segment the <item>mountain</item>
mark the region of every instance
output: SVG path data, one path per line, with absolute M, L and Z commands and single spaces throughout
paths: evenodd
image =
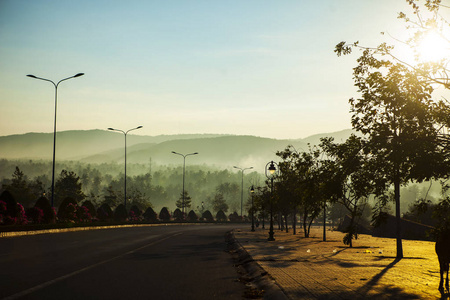
M 321 137 L 328 136 L 334 136 L 336 141 L 342 141 L 352 134 L 352 130 L 345 130 L 334 133 L 314 135 L 304 139 L 290 140 L 282 140 L 250 136 L 207 134 L 149 136 L 127 135 L 127 163 L 148 163 L 150 159 L 156 164 L 179 164 L 182 158 L 173 154 L 172 150 L 183 154 L 198 152 L 200 154 L 189 158 L 189 163 L 194 164 L 200 164 L 215 165 L 221 167 L 263 165 L 271 160 L 276 160 L 276 152 L 282 150 L 292 144 L 297 150 L 307 150 L 307 143 L 318 144 Z M 57 150 L 56 154 L 57 160 L 73 160 L 87 163 L 124 162 L 124 134 L 103 130 L 89 130 L 87 131 L 63 131 L 57 133 Z M 52 158 L 53 133 L 26 133 L 28 134 L 4 136 L 0 137 L 0 158 L 9 159 L 43 159 L 48 160 Z
M 101 130 L 88 130 L 86 131 L 62 131 L 57 133 L 56 153 L 57 159 L 68 160 L 79 160 L 85 157 L 113 150 L 124 151 L 124 137 L 123 133 Z M 53 151 L 53 133 L 26 133 L 26 134 L 3 136 L 0 137 L 0 158 L 9 159 L 51 159 Z M 171 135 L 149 136 L 142 136 L 131 134 L 127 136 L 127 147 L 139 144 L 155 144 L 175 139 L 180 140 L 204 137 L 216 137 L 221 135 L 215 134 L 205 134 Z

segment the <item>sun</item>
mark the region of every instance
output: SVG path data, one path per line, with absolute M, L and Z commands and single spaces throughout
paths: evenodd
M 425 33 L 419 42 L 415 50 L 419 61 L 424 62 L 435 62 L 444 59 L 450 58 L 450 43 L 440 35 L 436 32 L 432 31 Z

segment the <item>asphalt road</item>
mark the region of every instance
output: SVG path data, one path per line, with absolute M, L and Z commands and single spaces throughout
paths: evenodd
M 238 275 L 234 267 L 231 256 L 226 252 L 225 233 L 237 226 L 225 225 L 208 225 L 142 227 L 98 230 L 26 236 L 0 239 L 0 299 L 182 299 L 241 299 L 244 292 L 244 285 L 237 281 Z

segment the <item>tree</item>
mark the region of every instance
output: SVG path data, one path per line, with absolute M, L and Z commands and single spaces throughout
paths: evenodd
M 112 220 L 114 215 L 112 210 L 108 203 L 103 203 L 97 210 L 97 216 L 100 221 L 107 221 Z
M 358 221 L 362 216 L 369 196 L 372 192 L 371 171 L 365 164 L 369 159 L 368 155 L 363 152 L 364 143 L 363 139 L 352 134 L 344 143 L 337 144 L 333 142 L 333 138 L 325 138 L 321 140 L 321 146 L 330 158 L 324 162 L 327 172 L 327 180 L 324 186 L 326 195 L 346 208 L 350 214 L 350 222 L 348 226 L 345 230 L 344 244 L 351 246 L 353 238 L 357 238 Z
M 372 45 L 366 45 L 360 46 L 358 41 L 350 44 L 345 42 L 341 42 L 336 45 L 335 50 L 338 56 L 350 54 L 354 48 L 358 48 L 364 51 L 369 51 L 371 55 L 382 56 L 387 58 L 394 62 L 402 65 L 413 71 L 420 79 L 426 82 L 441 85 L 447 89 L 450 89 L 450 75 L 448 49 L 450 45 L 449 28 L 450 30 L 450 22 L 443 17 L 446 15 L 440 13 L 440 9 L 450 9 L 450 7 L 441 4 L 441 0 L 427 0 L 422 6 L 418 0 L 407 0 L 408 4 L 413 8 L 414 17 L 411 18 L 403 12 L 399 13 L 398 18 L 404 21 L 406 25 L 407 36 L 410 36 L 409 40 L 401 41 L 402 46 L 408 46 L 410 51 L 406 56 L 404 53 L 397 54 L 393 45 L 389 45 L 385 42 L 375 47 Z M 414 61 L 409 61 L 407 56 L 414 56 Z
M 157 220 L 157 216 L 155 212 L 152 207 L 148 207 L 144 213 L 143 216 L 144 216 L 144 220 L 150 222 L 156 222 Z
M 4 206 L 5 211 L 1 213 L 3 214 L 3 222 L 7 224 L 13 224 L 18 216 L 18 211 L 17 202 L 12 194 L 8 191 L 4 191 L 0 196 L 0 202 L 3 202 L 5 207 Z
M 325 200 L 321 187 L 322 181 L 319 159 L 321 155 L 321 150 L 310 148 L 308 152 L 299 152 L 290 145 L 285 150 L 277 153 L 283 160 L 280 164 L 281 175 L 278 178 L 284 186 L 283 190 L 284 197 L 288 196 L 290 200 L 286 200 L 292 202 L 300 208 L 303 224 L 303 228 L 305 237 L 309 237 L 312 223 L 319 214 L 324 206 Z
M 216 212 L 220 211 L 227 212 L 228 210 L 228 206 L 222 193 L 216 193 L 212 202 L 213 211 L 217 211 Z
M 176 207 L 182 210 L 183 211 L 185 211 L 186 208 L 190 208 L 191 206 L 192 199 L 191 198 L 189 195 L 188 191 L 185 190 L 184 193 L 180 193 L 180 197 L 176 202 Z M 183 196 L 184 194 L 184 198 Z
M 62 200 L 69 197 L 73 199 L 77 203 L 81 201 L 86 197 L 82 190 L 82 186 L 81 182 L 80 177 L 73 172 L 72 171 L 62 170 L 59 178 L 55 184 L 55 206 L 58 207 Z
M 54 223 L 56 220 L 56 216 L 55 211 L 51 206 L 50 202 L 46 197 L 42 196 L 36 202 L 34 206 L 35 207 L 43 211 L 43 217 L 42 222 L 45 223 Z
M 3 187 L 8 190 L 14 197 L 18 203 L 21 203 L 27 207 L 31 207 L 35 198 L 41 195 L 43 190 L 42 183 L 40 186 L 38 181 L 32 183 L 28 183 L 26 174 L 25 176 L 18 166 L 16 166 L 13 174 L 12 175 L 11 183 Z
M 70 197 L 66 197 L 61 203 L 58 208 L 57 216 L 60 221 L 74 221 L 77 219 L 76 215 L 76 211 L 77 203 L 74 199 Z
M 170 220 L 170 214 L 167 207 L 163 207 L 160 212 L 159 215 L 159 219 L 165 222 L 171 221 Z
M 142 212 L 137 205 L 133 205 L 130 210 L 129 213 L 129 220 L 134 222 L 139 221 L 141 220 Z
M 366 136 L 365 152 L 370 155 L 370 160 L 367 165 L 376 177 L 373 181 L 376 188 L 375 195 L 380 196 L 385 194 L 390 185 L 394 185 L 394 199 L 396 206 L 397 232 L 397 259 L 402 258 L 403 254 L 401 238 L 400 203 L 400 186 L 410 181 L 419 181 L 442 176 L 445 172 L 445 161 L 444 152 L 439 142 L 438 130 L 436 130 L 435 106 L 431 99 L 432 86 L 401 64 L 395 64 L 389 61 L 376 59 L 371 52 L 366 49 L 358 60 L 359 65 L 354 69 L 355 84 L 361 93 L 361 98 L 349 100 L 352 116 L 352 127 Z
M 178 208 L 173 212 L 173 218 L 177 221 L 182 221 L 183 219 L 183 215 L 182 211 Z
M 85 200 L 82 204 L 81 206 L 84 207 L 86 207 L 91 217 L 92 218 L 96 218 L 96 211 L 95 207 L 91 201 L 87 200 Z
M 119 204 L 114 211 L 114 220 L 119 222 L 123 222 L 127 220 L 128 214 L 124 204 Z
M 198 216 L 197 215 L 192 209 L 188 214 L 187 219 L 188 221 L 193 222 L 197 221 L 198 220 Z
M 210 211 L 208 210 L 204 211 L 202 214 L 202 218 L 208 222 L 210 222 L 214 221 L 214 219 Z
M 222 210 L 219 210 L 216 215 L 216 220 L 220 222 L 226 222 L 227 220 L 227 218 L 225 214 Z

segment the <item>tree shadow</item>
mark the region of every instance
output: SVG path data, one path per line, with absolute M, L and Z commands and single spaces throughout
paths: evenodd
M 388 297 L 388 299 L 421 299 L 418 295 L 413 294 L 404 292 L 403 289 L 397 286 L 391 285 L 386 286 L 381 289 L 375 289 L 379 292 L 373 293 L 374 288 L 381 278 L 392 268 L 399 262 L 403 259 L 400 258 L 396 258 L 379 273 L 373 277 L 363 286 L 357 290 L 357 293 L 367 296 L 368 299 L 372 298 L 376 298 L 381 296 L 384 297 Z M 410 258 L 402 258 L 405 259 L 413 259 L 409 257 Z M 371 290 L 373 292 L 370 294 Z

